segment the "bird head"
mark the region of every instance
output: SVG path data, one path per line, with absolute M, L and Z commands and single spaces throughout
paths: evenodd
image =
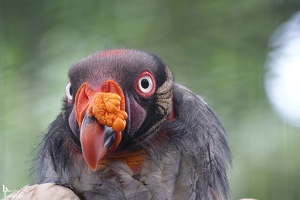
M 159 135 L 162 127 L 170 118 L 172 113 L 172 97 L 173 77 L 170 71 L 159 58 L 154 55 L 144 52 L 126 49 L 118 49 L 99 52 L 79 61 L 72 66 L 69 71 L 69 81 L 67 85 L 65 99 L 66 104 L 65 115 L 69 125 L 73 139 L 82 152 L 83 157 L 86 163 L 92 170 L 96 170 L 99 161 L 107 156 L 123 151 L 127 151 L 137 149 L 141 149 L 143 145 L 150 142 Z

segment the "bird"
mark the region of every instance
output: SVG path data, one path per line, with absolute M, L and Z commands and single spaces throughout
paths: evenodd
M 160 199 L 229 199 L 229 192 L 228 172 L 232 158 L 229 146 L 228 136 L 222 123 L 215 113 L 203 99 L 182 85 L 174 81 L 173 74 L 168 66 L 155 54 L 139 50 L 122 48 L 120 49 L 106 49 L 92 54 L 78 61 L 71 66 L 68 72 L 68 81 L 61 111 L 45 132 L 38 147 L 38 151 L 31 168 L 32 184 L 39 185 L 50 183 L 68 188 L 81 199 Z

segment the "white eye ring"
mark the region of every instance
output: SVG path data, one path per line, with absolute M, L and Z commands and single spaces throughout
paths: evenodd
M 154 85 L 152 79 L 149 75 L 145 75 L 141 77 L 140 78 L 138 81 L 138 89 L 143 93 L 150 93 L 153 89 Z
M 69 100 L 72 100 L 73 99 L 73 95 L 72 97 L 71 92 L 70 90 L 71 88 L 71 84 L 69 81 L 66 87 L 66 95 Z

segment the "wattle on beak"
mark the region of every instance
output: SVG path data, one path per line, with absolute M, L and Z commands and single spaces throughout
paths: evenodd
M 123 92 L 119 85 L 114 80 L 108 80 L 101 85 L 100 89 L 94 89 L 87 83 L 82 84 L 76 95 L 75 104 L 75 109 L 76 119 L 80 128 L 80 139 L 83 157 L 86 163 L 92 170 L 96 170 L 99 160 L 103 158 L 106 154 L 115 150 L 118 146 L 122 138 L 122 132 L 126 126 L 127 113 L 125 111 L 125 100 Z

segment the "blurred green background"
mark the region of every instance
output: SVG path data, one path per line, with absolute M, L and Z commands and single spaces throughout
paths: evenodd
M 202 96 L 211 105 L 221 118 L 229 134 L 233 157 L 233 165 L 229 173 L 231 188 L 231 199 L 250 197 L 260 199 L 300 199 L 300 145 L 300 131 L 281 120 L 273 110 L 265 95 L 263 79 L 265 71 L 264 65 L 269 51 L 268 40 L 276 28 L 291 17 L 300 7 L 300 1 L 284 0 L 230 0 L 198 1 L 162 0 L 104 1 L 97 0 L 89 1 L 46 1 L 34 0 L 20 1 L 0 0 L 0 146 L 1 150 L 0 161 L 0 197 L 2 197 L 2 184 L 11 189 L 18 189 L 31 182 L 27 172 L 34 154 L 32 150 L 37 143 L 41 134 L 54 119 L 59 112 L 67 81 L 67 70 L 72 63 L 100 49 L 124 47 L 140 49 L 152 52 L 160 56 L 174 72 L 176 81 L 183 84 Z

